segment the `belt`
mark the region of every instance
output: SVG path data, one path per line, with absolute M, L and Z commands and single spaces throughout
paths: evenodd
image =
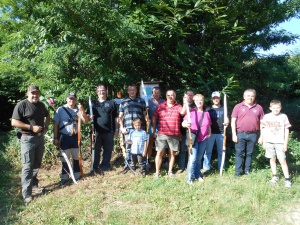
M 246 131 L 238 131 L 238 133 L 249 134 L 257 134 L 259 131 L 250 132 Z
M 43 134 L 41 133 L 32 133 L 28 134 L 26 133 L 22 133 L 22 136 L 40 136 Z

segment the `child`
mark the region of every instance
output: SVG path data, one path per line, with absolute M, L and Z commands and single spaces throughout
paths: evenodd
M 135 165 L 138 161 L 139 165 L 140 173 L 144 178 L 146 174 L 146 173 L 144 161 L 144 157 L 146 157 L 147 153 L 147 143 L 148 137 L 147 133 L 143 130 L 141 128 L 141 119 L 137 118 L 133 120 L 133 124 L 134 130 L 130 133 L 128 142 L 130 142 L 131 146 L 131 154 L 132 168 L 135 168 Z
M 285 152 L 287 151 L 288 142 L 289 134 L 289 127 L 291 127 L 288 118 L 285 114 L 280 113 L 281 109 L 281 102 L 277 100 L 272 100 L 270 103 L 270 107 L 271 113 L 266 114 L 261 122 L 262 128 L 262 141 L 259 143 L 262 144 L 266 150 L 265 156 L 270 159 L 270 164 L 273 175 L 272 179 L 269 182 L 274 185 L 279 179 L 276 173 L 276 157 L 277 157 L 281 165 L 285 179 L 285 187 L 289 188 L 291 187 L 291 183 L 289 175 L 288 165 L 287 165 Z

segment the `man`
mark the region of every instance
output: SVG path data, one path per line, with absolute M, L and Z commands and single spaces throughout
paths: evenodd
M 221 104 L 221 96 L 220 92 L 216 91 L 212 93 L 212 106 L 208 108 L 207 109 L 210 115 L 212 122 L 211 131 L 211 135 L 208 141 L 205 153 L 204 154 L 204 159 L 203 172 L 209 171 L 211 166 L 210 161 L 211 161 L 212 151 L 215 142 L 216 142 L 218 155 L 218 169 L 220 169 L 222 158 L 223 143 L 224 135 L 224 125 L 228 127 L 229 121 L 228 116 L 225 121 L 224 123 L 224 108 Z
M 99 84 L 96 90 L 98 97 L 97 101 L 93 101 L 93 105 L 92 108 L 94 117 L 95 129 L 95 151 L 93 167 L 92 174 L 97 173 L 101 173 L 110 169 L 110 162 L 112 153 L 114 146 L 114 137 L 117 137 L 118 133 L 118 120 L 117 122 L 118 117 L 117 106 L 115 102 L 111 99 L 107 97 L 107 91 L 105 85 Z M 103 146 L 102 160 L 100 165 L 101 149 Z M 99 172 L 99 163 L 101 170 Z
M 77 95 L 74 93 L 68 93 L 66 100 L 67 104 L 63 106 L 58 108 L 54 117 L 54 144 L 58 147 L 67 155 L 68 159 L 70 159 L 70 155 L 72 155 L 73 163 L 73 168 L 75 180 L 79 180 L 81 178 L 80 171 L 78 155 L 79 151 L 78 140 L 78 120 L 81 118 L 86 125 L 88 122 L 88 118 L 81 104 L 76 105 L 77 101 Z M 57 185 L 61 186 L 69 182 L 69 176 L 70 172 L 67 163 L 63 157 L 61 157 L 62 165 L 62 171 L 60 175 L 61 180 Z
M 187 149 L 186 142 L 186 137 L 187 139 L 186 132 L 186 128 L 183 128 L 181 125 L 181 130 L 182 136 L 180 144 L 180 152 L 178 156 L 178 165 L 179 169 L 178 169 L 177 173 L 182 173 L 185 169 L 187 165 L 186 164 Z M 196 107 L 196 106 L 193 100 L 194 94 L 195 93 L 191 90 L 187 90 L 184 96 L 188 103 L 189 108 L 191 109 Z M 182 119 L 183 121 L 183 116 Z
M 134 119 L 139 118 L 142 122 L 142 129 L 145 130 L 146 126 L 146 120 L 145 122 L 146 112 L 146 104 L 144 100 L 144 99 L 137 97 L 137 89 L 136 85 L 132 84 L 127 87 L 127 92 L 129 96 L 129 97 L 122 100 L 119 107 L 119 117 L 120 129 L 121 133 L 125 135 L 125 141 L 127 141 L 129 136 L 130 132 L 134 130 L 133 123 L 132 123 Z M 130 153 L 130 144 L 126 144 L 126 158 L 127 162 L 129 162 L 131 158 Z M 125 164 L 125 168 L 124 169 L 121 173 L 125 174 L 129 170 L 128 165 Z
M 148 159 L 150 159 L 152 155 L 152 151 L 154 142 L 153 132 L 152 122 L 152 118 L 155 111 L 158 105 L 164 102 L 165 102 L 165 100 L 161 98 L 161 92 L 159 87 L 153 87 L 152 92 L 152 98 L 148 100 L 149 112 L 148 110 L 149 115 L 150 125 L 150 135 L 147 152 Z M 158 119 L 156 122 L 156 133 L 158 130 Z
M 232 131 L 232 138 L 235 143 L 236 155 L 236 162 L 235 175 L 240 176 L 242 172 L 242 167 L 244 156 L 245 154 L 245 169 L 244 171 L 246 175 L 250 175 L 250 170 L 253 151 L 258 138 L 259 133 L 261 134 L 260 129 L 260 121 L 263 119 L 264 113 L 262 108 L 259 104 L 255 103 L 256 91 L 253 89 L 247 89 L 244 93 L 244 101 L 236 105 L 233 110 L 231 117 L 232 117 L 231 123 Z M 259 143 L 261 138 L 259 137 Z
M 170 151 L 169 160 L 168 177 L 175 177 L 172 171 L 176 155 L 178 155 L 179 147 L 179 142 L 181 134 L 180 132 L 181 118 L 183 114 L 183 107 L 176 102 L 176 93 L 172 90 L 167 90 L 166 96 L 167 102 L 162 103 L 158 106 L 155 111 L 152 119 L 153 135 L 156 140 L 156 149 L 157 153 L 155 158 L 156 172 L 153 178 L 158 178 L 162 162 L 163 157 L 165 153 L 165 150 L 168 146 Z M 156 122 L 157 118 L 159 121 L 158 125 L 159 127 L 157 134 L 156 132 Z
M 12 117 L 11 125 L 19 129 L 22 133 L 21 140 L 21 149 L 22 171 L 21 181 L 22 185 L 22 194 L 25 205 L 29 204 L 32 200 L 32 189 L 35 189 L 35 192 L 41 193 L 41 190 L 38 189 L 38 182 L 37 175 L 42 162 L 43 155 L 44 149 L 44 136 L 48 129 L 50 118 L 49 112 L 46 110 L 45 105 L 41 102 L 39 100 L 41 93 L 39 87 L 33 85 L 28 87 L 27 94 L 28 98 L 20 102 L 15 106 Z

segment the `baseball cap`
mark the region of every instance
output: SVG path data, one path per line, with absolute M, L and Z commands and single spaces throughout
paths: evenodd
M 35 91 L 40 92 L 40 90 L 38 86 L 32 85 L 28 87 L 28 92 L 37 92 Z
M 212 93 L 212 98 L 215 97 L 219 97 L 220 99 L 221 94 L 220 96 L 220 92 L 216 91 Z
M 68 94 L 67 98 L 77 98 L 77 95 L 74 93 L 72 92 Z

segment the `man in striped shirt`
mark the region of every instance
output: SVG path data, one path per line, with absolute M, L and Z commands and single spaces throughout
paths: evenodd
M 176 102 L 176 94 L 174 90 L 168 90 L 166 93 L 166 97 L 167 101 L 160 104 L 156 109 L 152 118 L 153 134 L 156 139 L 156 150 L 157 152 L 155 160 L 156 172 L 153 177 L 158 179 L 163 157 L 165 153 L 165 149 L 169 148 L 170 152 L 169 157 L 169 164 L 168 177 L 175 177 L 172 171 L 176 155 L 178 155 L 179 151 L 179 144 L 181 133 L 180 131 L 181 117 L 184 113 L 183 107 Z M 159 129 L 157 133 L 155 132 L 156 128 L 156 122 L 157 118 L 159 121 L 158 125 Z

